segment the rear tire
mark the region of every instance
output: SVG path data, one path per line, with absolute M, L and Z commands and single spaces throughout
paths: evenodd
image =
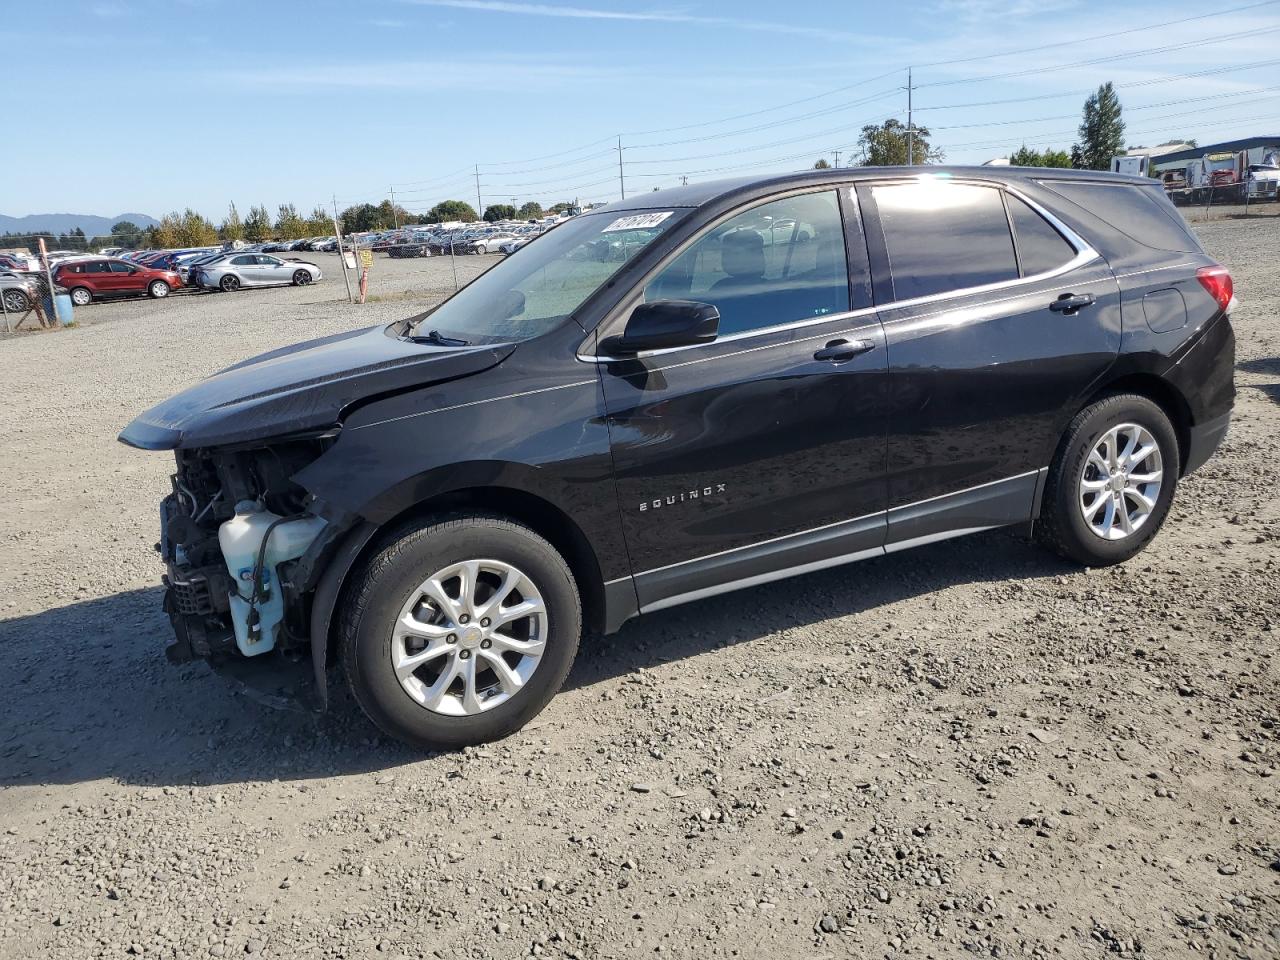
M 169 284 L 161 280 L 157 280 L 150 283 L 148 287 L 148 295 L 154 299 L 161 299 L 168 296 L 170 292 L 170 288 Z
M 219 284 L 220 289 L 226 292 L 236 292 L 240 287 L 240 282 L 238 278 L 232 275 L 226 275 L 221 280 Z
M 81 307 L 89 305 L 92 301 L 93 295 L 89 289 L 82 287 L 77 287 L 72 290 L 70 294 L 73 304 Z
M 542 710 L 560 688 L 575 658 L 581 632 L 582 612 L 577 586 L 566 562 L 549 543 L 525 526 L 494 516 L 468 514 L 443 517 L 404 531 L 375 555 L 355 577 L 342 605 L 339 647 L 350 691 L 370 720 L 386 734 L 422 750 L 454 749 L 502 738 L 519 729 Z M 499 611 L 509 616 L 527 603 L 536 611 L 503 625 Z M 449 572 L 468 562 L 477 564 L 467 579 Z M 517 585 L 488 610 L 484 609 L 509 583 Z M 404 630 L 405 623 L 417 624 L 418 633 Z M 419 664 L 406 670 L 406 659 Z M 427 588 L 435 580 L 440 589 Z
M 1036 532 L 1039 541 L 1062 556 L 1088 566 L 1106 566 L 1126 561 L 1146 547 L 1162 526 L 1172 503 L 1181 461 L 1176 433 L 1166 414 L 1150 399 L 1136 394 L 1117 394 L 1098 401 L 1081 410 L 1071 421 L 1049 471 Z

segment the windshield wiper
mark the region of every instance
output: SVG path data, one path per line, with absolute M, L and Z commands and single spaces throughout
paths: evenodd
M 460 339 L 447 337 L 443 336 L 438 330 L 432 330 L 424 335 L 414 335 L 408 338 L 415 342 L 429 343 L 442 346 L 468 346 L 468 341 Z

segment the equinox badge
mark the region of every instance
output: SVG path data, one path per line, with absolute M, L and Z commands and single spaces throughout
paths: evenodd
M 639 512 L 645 512 L 652 509 L 658 509 L 664 506 L 710 497 L 716 494 L 726 493 L 726 486 L 723 482 L 683 492 L 643 502 L 639 505 Z

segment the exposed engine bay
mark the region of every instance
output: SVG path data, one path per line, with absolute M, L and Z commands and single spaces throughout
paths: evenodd
M 332 445 L 332 435 L 284 441 L 249 449 L 235 448 L 177 450 L 172 493 L 161 502 L 161 538 L 157 548 L 166 566 L 164 608 L 173 625 L 177 641 L 165 651 L 172 662 L 257 656 L 275 650 L 288 657 L 302 652 L 309 641 L 310 602 L 320 555 L 346 527 L 321 515 L 321 503 L 290 479 Z

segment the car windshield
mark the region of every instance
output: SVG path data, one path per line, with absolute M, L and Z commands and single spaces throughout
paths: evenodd
M 677 221 L 676 210 L 657 210 L 640 213 L 604 213 L 581 215 L 553 229 L 487 271 L 431 312 L 411 319 L 412 334 L 422 336 L 433 330 L 443 337 L 472 343 L 531 339 L 557 327 L 629 260 Z

